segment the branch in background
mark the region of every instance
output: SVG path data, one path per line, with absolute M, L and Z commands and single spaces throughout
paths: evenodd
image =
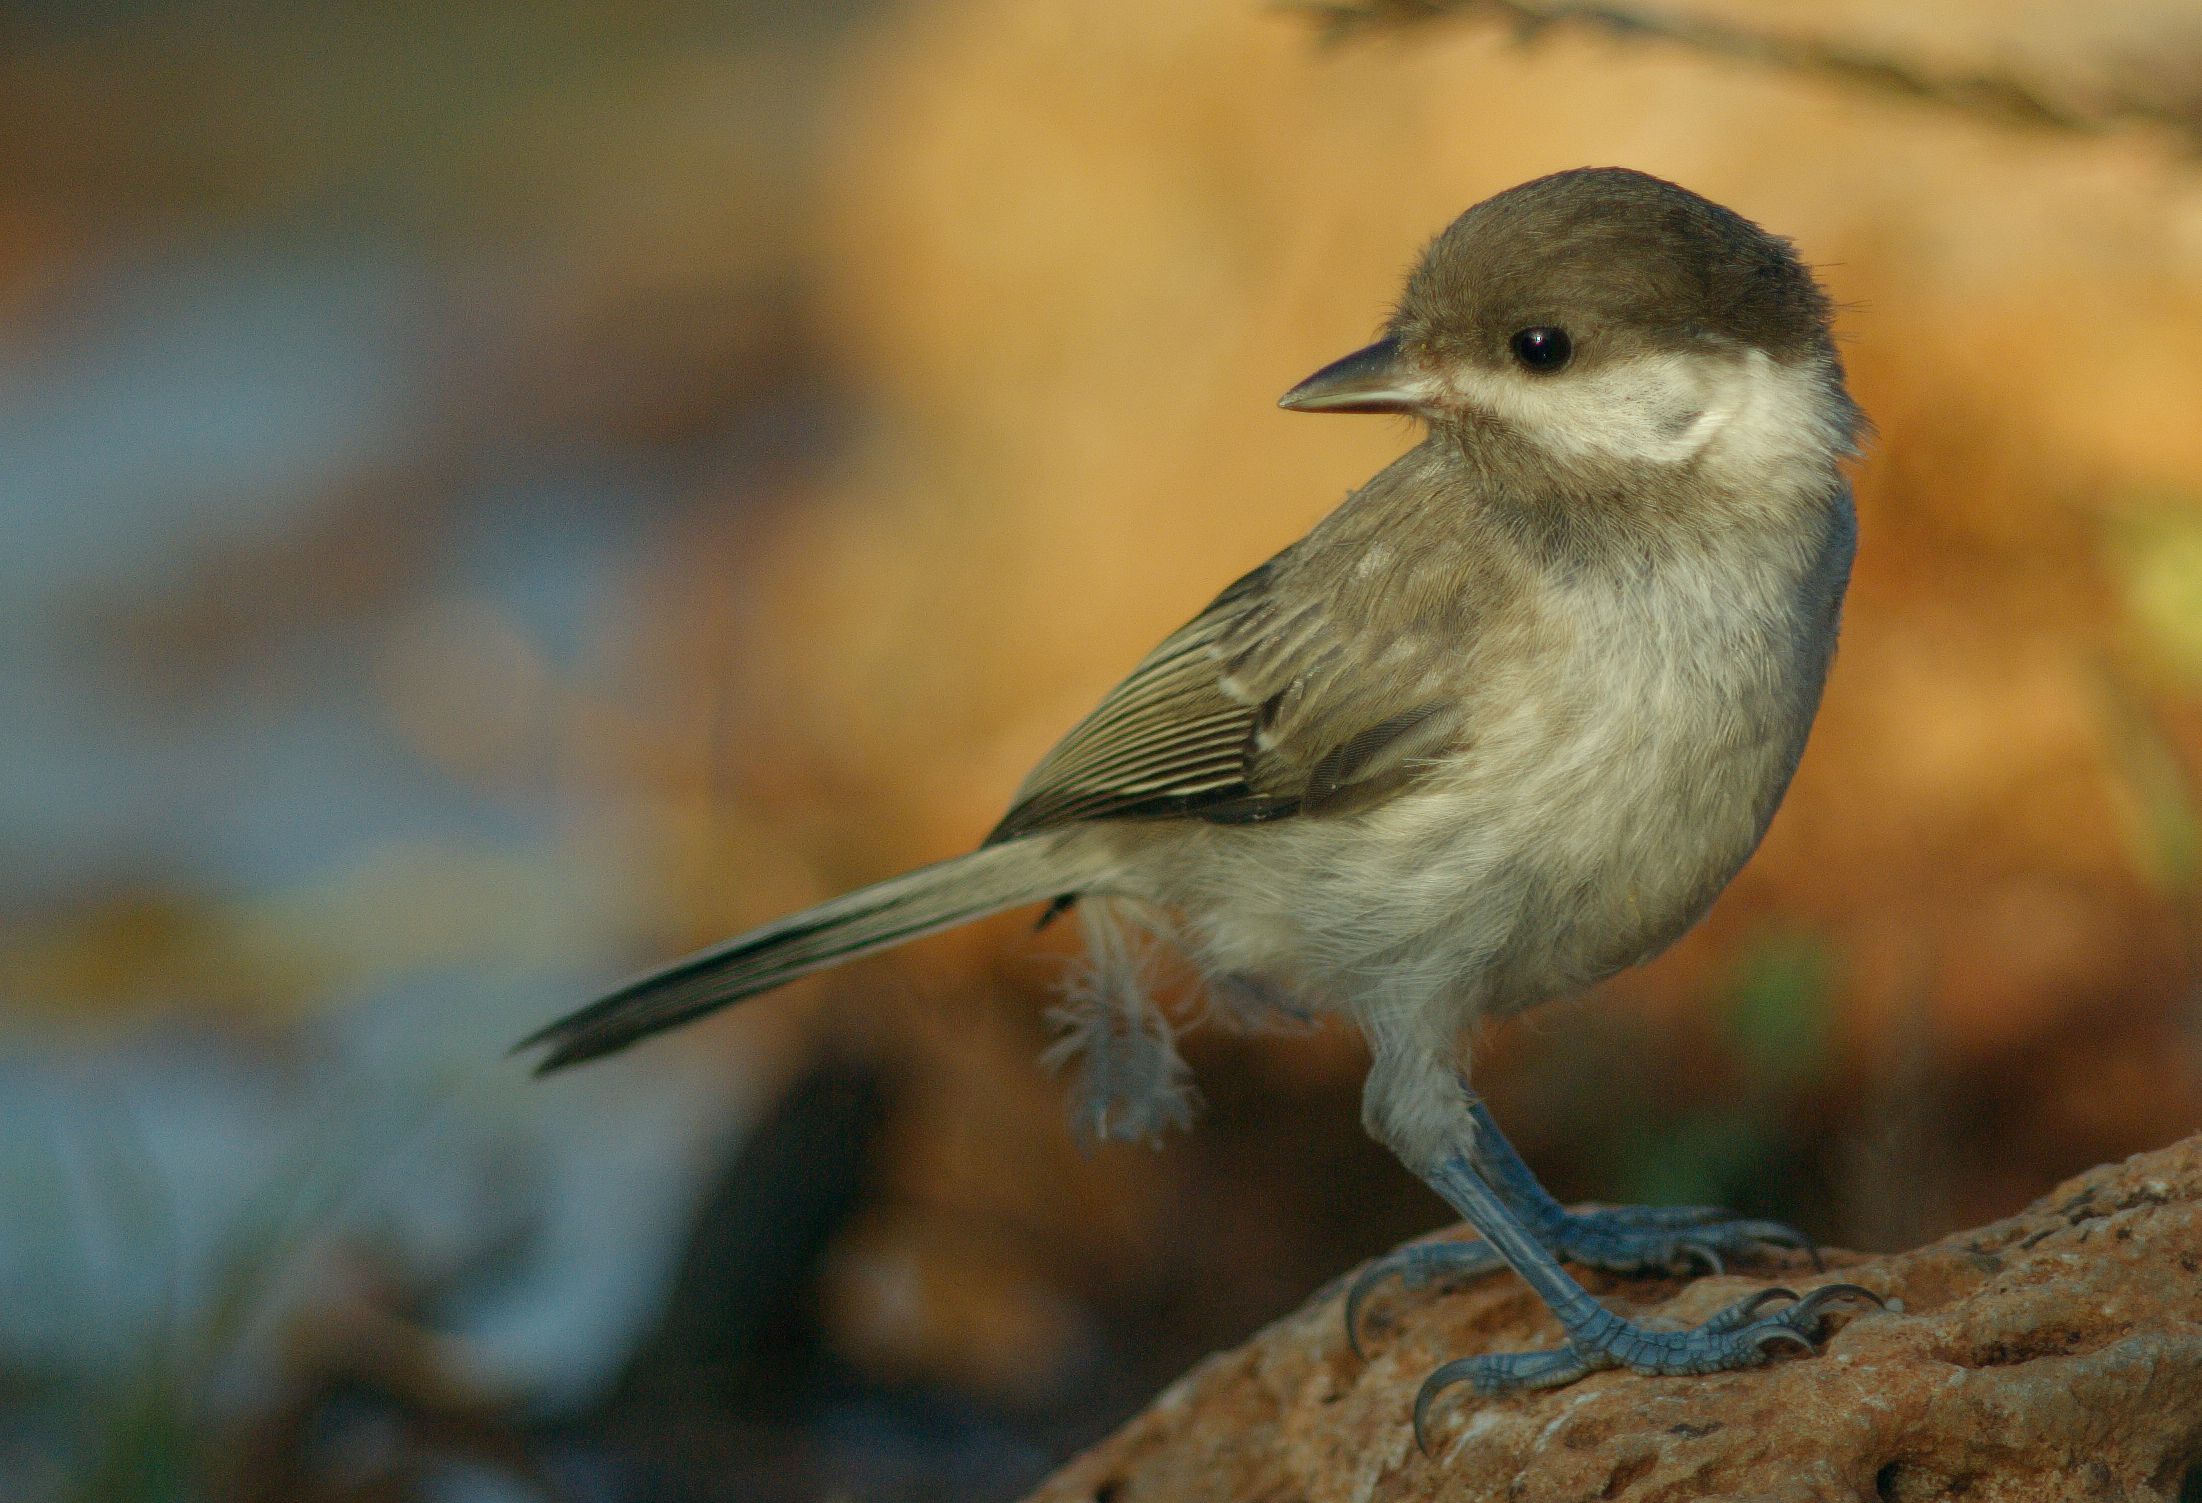
M 1321 25 L 1325 42 L 1342 41 L 1376 29 L 1399 28 L 1450 18 L 1490 17 L 1511 22 L 1524 44 L 1555 26 L 1573 26 L 1628 39 L 1651 38 L 1714 56 L 1866 88 L 1892 96 L 1930 102 L 2010 124 L 2088 134 L 2137 125 L 2165 128 L 2179 136 L 2188 150 L 2202 154 L 2202 117 L 2194 110 L 2116 90 L 2099 91 L 2085 102 L 2061 100 L 2014 74 L 1985 71 L 1942 72 L 1905 58 L 1836 40 L 1767 34 L 1708 17 L 1662 14 L 1616 5 L 1557 0 L 1285 0 L 1286 8 L 1307 13 Z

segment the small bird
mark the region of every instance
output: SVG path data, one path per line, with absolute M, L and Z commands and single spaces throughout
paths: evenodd
M 1082 1063 L 1077 1115 L 1100 1136 L 1144 1137 L 1187 1116 L 1191 1088 L 1152 990 L 1157 945 L 1188 957 L 1217 1003 L 1243 1015 L 1342 1013 L 1363 1031 L 1373 1056 L 1361 1113 L 1367 1130 L 1464 1217 L 1482 1240 L 1414 1244 L 1372 1266 L 1348 1295 L 1346 1327 L 1375 1283 L 1513 1269 L 1553 1311 L 1565 1333 L 1558 1349 L 1460 1358 L 1431 1373 L 1414 1406 L 1417 1435 L 1438 1392 L 1463 1380 L 1488 1393 L 1564 1384 L 1601 1367 L 1684 1375 L 1755 1366 L 1784 1345 L 1811 1351 L 1831 1306 L 1875 1297 L 1851 1285 L 1763 1293 L 1686 1330 L 1646 1329 L 1603 1308 L 1563 1269 L 1561 1259 L 1621 1272 L 1678 1271 L 1805 1239 L 1784 1226 L 1689 1206 L 1568 1211 L 1542 1190 L 1467 1084 L 1465 1038 L 1473 1022 L 1575 992 L 1661 952 L 1695 923 L 1759 844 L 1800 759 L 1829 668 L 1856 539 L 1844 463 L 1866 433 L 1831 337 L 1831 303 L 1788 243 L 1701 196 L 1639 171 L 1599 167 L 1543 176 L 1472 206 L 1427 246 L 1381 339 L 1293 386 L 1279 404 L 1292 411 L 1408 414 L 1427 427 L 1420 442 L 1165 640 L 1037 765 L 981 848 L 778 920 L 646 976 L 535 1034 L 545 1072 L 589 1060 L 848 958 L 1021 904 L 1077 909 L 1085 934 L 1053 1056 Z

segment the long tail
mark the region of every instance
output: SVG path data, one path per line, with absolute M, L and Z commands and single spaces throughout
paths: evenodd
M 694 954 L 639 979 L 523 1040 L 516 1050 L 548 1047 L 536 1073 L 547 1073 L 618 1051 L 648 1036 L 682 1024 L 816 970 L 995 912 L 1075 891 L 1082 874 L 1068 869 L 1056 854 L 1057 841 L 1044 838 L 1013 841 L 919 869 L 804 910 Z

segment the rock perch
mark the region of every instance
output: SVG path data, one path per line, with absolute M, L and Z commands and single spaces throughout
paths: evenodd
M 1592 1290 L 1624 1313 L 1677 1325 L 1693 1323 L 1757 1288 L 1852 1281 L 1886 1296 L 1895 1308 L 1848 1317 L 1820 1354 L 1726 1375 L 1675 1380 L 1604 1371 L 1567 1388 L 1494 1399 L 1455 1389 L 1432 1414 L 1429 1456 L 1417 1450 L 1409 1423 L 1415 1389 L 1437 1362 L 1463 1354 L 1554 1344 L 1558 1329 L 1521 1282 L 1501 1273 L 1449 1291 L 1383 1288 L 1367 1306 L 1367 1363 L 1352 1354 L 1342 1324 L 1343 1279 L 1239 1348 L 1204 1361 L 1114 1435 L 1073 1461 L 1033 1493 L 1028 1503 L 1358 1503 L 1577 1500 L 1929 1500 L 2003 1503 L 2195 1497 L 2202 1444 L 2202 1137 L 2076 1177 L 2013 1218 L 1887 1258 L 1829 1254 L 1824 1274 L 1802 1260 L 1688 1282 L 1588 1277 Z

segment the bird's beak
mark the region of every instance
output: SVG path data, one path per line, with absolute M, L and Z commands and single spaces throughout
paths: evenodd
M 1389 337 L 1327 365 L 1280 397 L 1278 406 L 1293 411 L 1363 413 L 1416 412 L 1425 404 L 1421 381 L 1409 370 L 1397 339 Z

